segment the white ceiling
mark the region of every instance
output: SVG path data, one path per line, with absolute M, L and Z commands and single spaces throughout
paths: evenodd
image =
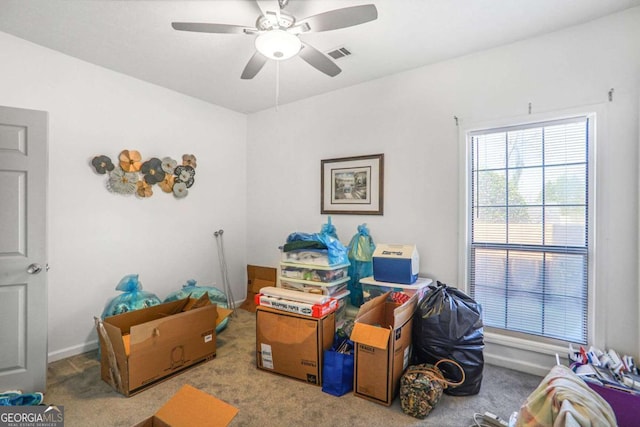
M 298 19 L 342 7 L 373 3 L 378 8 L 378 19 L 358 26 L 325 32 L 301 34 L 302 39 L 324 53 L 344 45 L 353 55 L 335 61 L 344 71 L 335 77 L 328 77 L 297 57 L 279 63 L 279 85 L 276 85 L 276 62 L 269 61 L 253 80 L 240 80 L 242 70 L 254 51 L 253 35 L 235 34 L 211 34 L 176 31 L 171 28 L 172 21 L 209 22 L 253 27 L 260 12 L 255 0 L 175 1 L 103 0 L 0 0 L 0 30 L 81 59 L 239 112 L 250 113 L 273 107 L 276 102 L 276 87 L 279 86 L 279 105 L 428 64 L 487 49 L 585 22 L 635 6 L 640 6 L 640 0 L 291 0 L 284 10 Z

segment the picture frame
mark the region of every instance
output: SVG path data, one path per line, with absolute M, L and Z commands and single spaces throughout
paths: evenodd
M 384 187 L 384 154 L 368 155 L 321 160 L 321 214 L 376 215 L 383 215 Z

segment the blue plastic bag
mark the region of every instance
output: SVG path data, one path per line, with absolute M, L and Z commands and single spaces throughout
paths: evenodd
M 320 234 L 324 234 L 336 238 L 334 239 L 338 239 L 336 227 L 332 224 L 331 217 L 331 216 L 328 217 L 328 221 L 327 223 L 322 225 L 321 229 Z
M 327 251 L 329 265 L 349 264 L 347 248 L 336 238 L 328 234 L 320 233 L 304 233 L 296 232 L 290 234 L 287 238 L 287 244 L 294 242 L 308 242 L 315 243 L 317 247 L 313 250 Z M 284 250 L 287 251 L 287 245 L 285 244 Z
M 203 286 L 198 286 L 196 280 L 192 279 L 188 279 L 181 289 L 170 294 L 165 298 L 164 302 L 169 302 L 189 297 L 197 299 L 206 293 L 208 295 L 210 302 L 224 308 L 228 308 L 227 298 L 225 293 L 215 287 Z M 218 333 L 226 327 L 228 323 L 229 317 L 226 317 L 216 328 L 216 333 Z
M 153 293 L 142 290 L 142 286 L 138 279 L 138 274 L 133 274 L 123 277 L 115 289 L 123 292 L 122 294 L 112 299 L 106 306 L 102 314 L 102 319 L 111 316 L 160 304 L 161 300 Z
M 358 232 L 353 237 L 349 245 L 348 253 L 348 257 L 350 264 L 348 271 L 350 279 L 348 287 L 350 291 L 350 300 L 352 305 L 358 307 L 363 304 L 363 291 L 359 280 L 373 275 L 373 265 L 372 260 L 375 249 L 375 245 L 373 240 L 365 223 L 357 227 Z

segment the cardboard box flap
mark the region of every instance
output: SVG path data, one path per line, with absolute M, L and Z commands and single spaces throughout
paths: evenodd
M 113 316 L 105 317 L 104 323 L 112 324 L 120 329 L 123 334 L 129 332 L 131 326 L 139 324 L 147 321 L 164 318 L 172 315 L 181 311 L 188 301 L 189 300 L 183 299 L 160 304 L 146 308 L 143 310 L 135 310 Z
M 250 283 L 254 280 L 259 279 L 275 283 L 277 276 L 277 270 L 276 268 L 251 265 L 247 265 L 247 269 L 248 279 Z
M 185 298 L 187 300 L 182 310 L 182 312 L 206 306 L 211 304 L 209 297 L 209 295 L 205 292 L 197 299 L 191 297 L 191 294 Z
M 250 286 L 249 284 L 249 289 L 250 291 L 255 293 L 259 293 L 262 288 L 276 285 L 276 281 L 271 281 L 259 278 L 257 278 L 252 280 Z
M 233 310 L 217 306 L 217 313 L 216 326 L 217 326 L 226 318 L 230 316 L 233 312 Z
M 354 342 L 371 346 L 376 348 L 387 349 L 389 342 L 389 338 L 391 331 L 391 329 L 355 322 L 350 338 Z
M 189 385 L 184 385 L 167 403 L 158 410 L 156 417 L 171 427 L 190 427 L 194 426 L 211 427 L 227 427 L 238 413 L 238 409 L 212 396 Z
M 387 298 L 390 294 L 390 291 L 383 294 L 368 301 L 361 305 L 357 314 L 356 319 L 360 318 L 369 312 L 375 309 L 381 304 L 383 304 L 386 302 Z

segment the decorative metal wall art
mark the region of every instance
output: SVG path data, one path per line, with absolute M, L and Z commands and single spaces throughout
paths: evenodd
M 106 186 L 108 190 L 114 193 L 125 195 L 135 194 L 141 198 L 147 198 L 153 195 L 154 184 L 166 193 L 171 193 L 177 198 L 182 198 L 188 195 L 188 189 L 193 186 L 196 166 L 196 157 L 191 154 L 183 154 L 181 165 L 169 156 L 159 159 L 154 157 L 143 162 L 140 152 L 133 150 L 124 150 L 119 154 L 117 166 L 107 155 L 98 155 L 92 159 L 91 164 L 97 174 L 108 175 Z

